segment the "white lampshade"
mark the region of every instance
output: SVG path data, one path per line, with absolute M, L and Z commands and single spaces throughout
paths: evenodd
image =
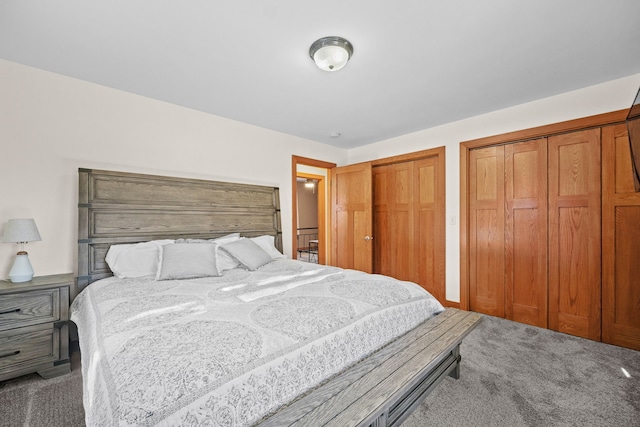
M 38 230 L 35 222 L 33 218 L 20 218 L 18 219 L 10 219 L 6 226 L 3 238 L 3 242 L 8 243 L 21 243 L 35 241 L 40 241 L 41 237 Z
M 6 226 L 3 238 L 3 242 L 8 243 L 20 243 L 22 247 L 26 242 L 40 241 L 41 237 L 33 218 L 20 218 L 18 219 L 10 219 Z M 9 274 L 11 281 L 17 283 L 29 281 L 33 278 L 34 272 L 30 262 L 26 251 L 21 249 L 17 254 Z
M 331 72 L 339 70 L 344 67 L 351 57 L 353 53 L 353 47 L 349 41 L 340 37 L 331 36 L 322 38 L 316 41 L 311 45 L 309 53 L 311 57 L 320 69 Z

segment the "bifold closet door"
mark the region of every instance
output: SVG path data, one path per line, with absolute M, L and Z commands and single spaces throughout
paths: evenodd
M 600 341 L 601 321 L 601 199 L 600 128 L 549 137 L 548 149 L 549 175 L 549 329 Z
M 417 282 L 441 302 L 445 303 L 445 220 L 444 169 L 442 157 L 435 156 L 414 161 L 414 202 L 413 206 L 414 214 L 414 234 L 418 237 L 414 243 L 414 247 L 419 260 L 417 267 Z
M 602 211 L 603 223 L 602 232 L 603 246 L 602 323 L 602 341 L 608 343 L 640 350 L 640 263 L 638 259 L 640 252 L 640 193 L 635 193 L 629 141 L 626 125 L 616 125 L 603 128 L 602 141 L 602 180 L 603 202 Z
M 470 310 L 547 328 L 547 140 L 543 139 L 474 150 L 470 152 L 469 176 L 470 238 Z
M 486 148 L 471 150 L 469 160 L 469 300 L 470 310 L 498 317 L 505 317 L 505 240 L 504 235 L 505 225 L 504 146 L 494 146 Z
M 414 249 L 414 245 L 417 238 L 413 229 L 413 210 L 414 166 L 413 162 L 398 163 L 374 167 L 372 171 L 374 194 L 373 200 L 374 210 L 374 272 L 393 277 L 398 279 L 417 282 L 417 271 L 416 267 L 418 259 Z
M 505 313 L 507 319 L 547 328 L 547 234 L 547 139 L 543 138 L 533 141 L 504 145 L 505 157 Z
M 374 208 L 374 272 L 405 280 L 416 282 L 444 304 L 445 301 L 445 269 L 444 264 L 445 240 L 444 217 L 444 173 L 440 156 L 433 156 L 427 158 L 378 166 L 373 168 Z

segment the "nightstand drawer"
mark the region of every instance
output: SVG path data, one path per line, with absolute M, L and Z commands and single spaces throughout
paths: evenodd
M 53 324 L 41 325 L 15 329 L 8 331 L 0 332 L 0 375 L 5 372 L 43 364 L 49 364 L 59 358 L 59 329 L 55 328 Z
M 60 320 L 60 289 L 56 288 L 54 289 L 42 290 L 12 294 L 8 294 L 0 296 L 0 331 L 21 327 L 38 324 L 54 322 Z

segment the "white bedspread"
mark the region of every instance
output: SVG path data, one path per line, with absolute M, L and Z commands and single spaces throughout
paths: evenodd
M 87 426 L 127 425 L 238 426 L 253 424 L 442 310 L 442 306 L 429 294 L 417 285 L 381 276 L 282 259 L 269 264 L 254 272 L 238 269 L 227 271 L 220 277 L 187 280 L 155 281 L 151 279 L 105 279 L 89 285 L 72 303 L 71 318 L 78 326 L 81 349 Z

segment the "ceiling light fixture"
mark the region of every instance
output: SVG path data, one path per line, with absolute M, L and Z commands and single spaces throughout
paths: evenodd
M 316 64 L 322 70 L 332 72 L 337 71 L 344 67 L 353 54 L 353 47 L 349 41 L 343 38 L 334 36 L 324 37 L 314 42 L 309 49 L 309 54 Z

